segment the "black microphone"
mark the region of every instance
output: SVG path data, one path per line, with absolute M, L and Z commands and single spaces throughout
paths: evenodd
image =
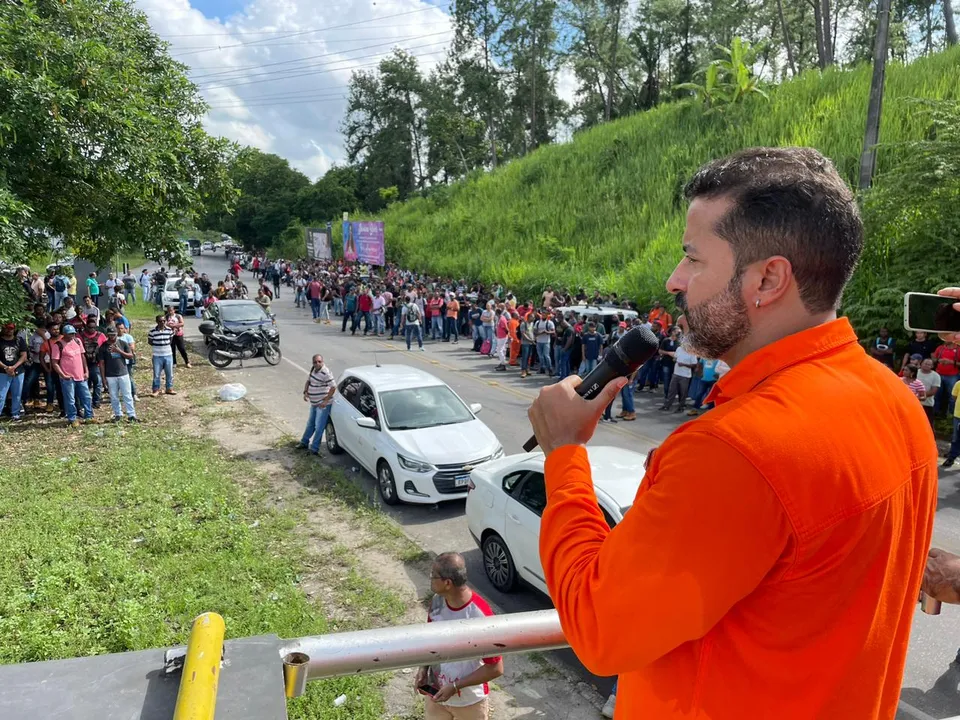
M 642 326 L 638 326 L 629 330 L 609 349 L 595 369 L 587 375 L 576 389 L 577 394 L 589 401 L 598 395 L 608 383 L 618 378 L 629 376 L 655 354 L 659 348 L 659 340 L 652 330 Z M 534 435 L 523 446 L 524 452 L 531 452 L 539 443 Z

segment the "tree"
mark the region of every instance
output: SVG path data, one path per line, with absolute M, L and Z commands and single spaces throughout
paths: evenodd
M 859 187 L 863 191 L 871 186 L 876 162 L 876 145 L 879 139 L 879 135 L 884 87 L 886 62 L 888 54 L 889 29 L 891 0 L 879 0 L 872 78 L 868 103 L 866 126 L 860 162 Z
M 152 33 L 145 15 L 123 0 L 25 0 L 0 4 L 0 156 L 0 256 L 19 259 L 49 247 L 50 238 L 60 236 L 76 254 L 102 264 L 117 252 L 135 248 L 152 253 L 177 250 L 179 229 L 209 207 L 226 207 L 234 197 L 226 167 L 233 147 L 226 141 L 209 137 L 200 124 L 206 108 L 195 87 L 186 77 L 185 67 L 169 58 L 166 45 Z
M 264 249 L 274 244 L 293 218 L 294 207 L 299 191 L 309 186 L 309 179 L 302 173 L 292 168 L 286 159 L 248 147 L 240 151 L 230 166 L 230 178 L 240 193 L 235 207 L 228 213 L 207 215 L 201 229 L 218 229 L 231 235 L 248 247 Z
M 566 114 L 566 106 L 556 92 L 557 37 L 555 25 L 556 0 L 496 0 L 497 13 L 501 20 L 500 33 L 497 39 L 497 52 L 508 69 L 509 81 L 506 138 L 508 150 L 511 154 L 522 155 L 544 144 L 552 142 L 557 126 Z
M 502 150 L 500 138 L 501 129 L 504 125 L 504 114 L 507 103 L 502 80 L 502 73 L 492 58 L 496 41 L 500 31 L 500 21 L 492 0 L 456 0 L 453 13 L 455 33 L 448 62 L 454 69 L 461 82 L 460 107 L 465 116 L 480 118 L 485 124 L 485 134 L 489 151 L 488 159 L 490 167 L 495 168 Z
M 945 27 L 945 32 L 948 46 L 953 46 L 958 44 L 958 34 L 956 29 L 954 12 L 952 4 L 952 0 L 943 0 L 942 3 Z
M 760 85 L 760 80 L 754 73 L 752 68 L 757 59 L 758 49 L 745 42 L 740 37 L 735 37 L 729 48 L 718 46 L 717 50 L 723 53 L 723 57 L 710 63 L 704 70 L 704 84 L 684 83 L 677 85 L 675 89 L 692 91 L 712 108 L 726 104 L 739 103 L 750 94 L 758 94 L 765 98 L 769 97 Z
M 362 170 L 361 195 L 366 209 L 374 211 L 383 207 L 378 191 L 382 187 L 397 186 L 401 200 L 409 197 L 415 190 L 423 188 L 428 180 L 423 168 L 423 136 L 424 114 L 420 98 L 423 87 L 423 80 L 415 58 L 402 50 L 396 48 L 392 55 L 380 62 L 376 72 L 355 71 L 351 77 L 347 113 L 341 128 L 346 138 L 349 163 L 359 163 Z
M 464 101 L 463 83 L 455 65 L 448 61 L 443 63 L 433 72 L 424 86 L 423 97 L 426 118 L 425 123 L 425 132 L 428 143 L 427 164 L 427 173 L 431 181 L 441 178 L 445 183 L 462 177 L 478 167 L 483 167 L 488 156 L 488 149 L 486 140 L 487 126 Z
M 294 204 L 294 214 L 304 223 L 312 223 L 334 221 L 340 218 L 343 212 L 352 212 L 360 206 L 357 194 L 358 179 L 358 168 L 350 166 L 342 167 L 335 166 L 312 185 L 301 188 L 298 192 Z

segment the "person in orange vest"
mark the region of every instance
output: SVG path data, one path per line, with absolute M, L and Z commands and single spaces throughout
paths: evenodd
M 836 316 L 840 298 L 863 247 L 863 227 L 854 197 L 829 160 L 810 148 L 753 148 L 703 165 L 685 188 L 689 202 L 682 258 L 666 284 L 689 324 L 684 343 L 699 356 L 724 360 L 731 368 L 710 391 L 711 412 L 678 428 L 648 457 L 644 478 L 626 517 L 611 531 L 597 503 L 586 446 L 604 409 L 627 381 L 613 380 L 591 401 L 576 395 L 576 376 L 543 389 L 528 413 L 543 453 L 547 504 L 541 520 L 540 554 L 546 582 L 568 641 L 584 665 L 597 675 L 618 675 L 616 719 L 740 720 L 744 718 L 889 720 L 896 715 L 911 626 L 932 531 L 937 495 L 937 450 L 923 411 L 910 389 L 865 353 L 847 319 Z
M 670 314 L 666 309 L 662 307 L 660 301 L 654 301 L 652 308 L 648 315 L 648 321 L 652 324 L 658 322 L 665 331 L 673 324 L 673 319 Z
M 518 360 L 521 350 L 521 341 L 519 336 L 518 329 L 520 324 L 519 315 L 515 309 L 509 310 L 510 316 L 508 323 L 508 334 L 511 344 L 510 348 L 509 365 L 516 366 L 519 364 Z

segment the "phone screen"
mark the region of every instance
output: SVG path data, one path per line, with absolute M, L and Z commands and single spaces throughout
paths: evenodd
M 435 696 L 439 691 L 439 689 L 433 686 L 426 684 L 418 686 L 418 690 L 422 693 L 431 697 Z
M 960 332 L 960 312 L 954 309 L 953 304 L 958 301 L 954 298 L 935 295 L 913 293 L 908 296 L 906 308 L 906 323 L 911 329 L 928 331 L 936 333 L 943 332 Z

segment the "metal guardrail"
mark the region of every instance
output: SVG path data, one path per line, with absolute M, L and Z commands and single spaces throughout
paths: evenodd
M 285 640 L 279 651 L 284 663 L 284 674 L 288 697 L 301 694 L 307 680 L 311 680 L 400 669 L 451 661 L 569 647 L 562 630 L 557 612 L 553 609 L 474 619 L 375 629 Z

